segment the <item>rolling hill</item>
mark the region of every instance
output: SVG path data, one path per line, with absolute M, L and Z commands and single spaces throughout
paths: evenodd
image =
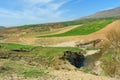
M 92 15 L 81 18 L 82 19 L 94 19 L 107 18 L 120 18 L 120 7 L 115 8 L 111 9 L 98 12 Z
M 4 29 L 5 27 L 4 26 L 0 26 L 0 29 Z
M 61 37 L 56 37 L 56 36 L 60 35 L 62 34 L 58 34 L 57 33 L 55 37 L 55 35 L 53 35 L 54 37 L 48 37 L 46 36 L 47 37 L 42 37 L 38 38 L 38 40 L 37 41 L 43 45 L 46 45 L 47 44 L 52 46 L 53 45 L 58 47 L 63 46 L 61 47 L 66 46 L 71 46 L 71 47 L 75 46 L 76 42 L 81 42 L 93 40 L 97 39 L 101 39 L 106 40 L 106 34 L 111 30 L 120 30 L 120 20 L 115 20 L 117 21 L 114 21 L 111 23 L 105 26 L 104 28 L 100 29 L 97 31 L 90 34 L 85 35 L 71 36 L 63 36 L 64 32 Z M 72 30 L 76 30 L 78 29 L 74 29 Z
M 53 23 L 55 22 L 52 23 L 38 24 L 25 25 L 21 26 L 18 26 L 14 27 L 16 26 L 6 29 L 6 30 L 9 34 L 10 31 L 14 31 L 10 33 L 16 32 L 19 28 L 20 31 L 24 31 L 28 32 L 28 33 L 32 31 L 33 32 L 40 32 L 49 31 L 60 28 L 64 28 L 64 27 L 77 25 L 86 24 L 96 20 L 105 20 L 114 19 L 115 20 L 120 19 L 120 7 L 118 7 L 116 8 L 107 10 L 95 13 L 95 14 L 81 18 L 74 20 L 62 22 L 57 22 Z M 2 26 L 0 26 L 0 28 L 5 28 Z
M 103 17 L 93 17 L 89 18 L 85 17 L 81 19 L 69 21 L 63 22 L 50 23 L 42 24 L 36 24 L 30 25 L 18 26 L 4 29 L 0 30 L 1 37 L 2 36 L 3 36 L 7 39 L 1 40 L 4 42 L 9 42 L 25 44 L 37 45 L 41 45 L 46 46 L 59 44 L 64 43 L 66 44 L 66 42 L 71 43 L 71 42 L 74 43 L 77 41 L 83 41 L 89 39 L 89 40 L 93 39 L 102 38 L 106 38 L 103 36 L 104 30 L 101 36 L 101 33 L 97 36 L 90 35 L 93 34 L 100 31 L 100 30 L 105 28 L 108 25 L 112 23 L 113 25 L 114 21 L 115 21 L 119 19 L 120 18 L 115 16 L 119 16 L 120 9 L 119 7 L 117 8 L 108 10 L 96 13 L 97 16 L 98 14 Z M 119 25 L 119 23 L 115 23 L 118 25 Z M 94 16 L 96 15 L 91 15 Z M 114 28 L 113 26 L 112 28 Z M 42 36 L 44 37 L 41 37 Z
M 10 42 L 15 43 L 25 44 L 34 45 L 44 46 L 61 47 L 74 47 L 77 41 L 78 43 L 79 41 L 82 42 L 91 40 L 100 39 L 106 39 L 105 37 L 106 33 L 112 29 L 118 29 L 119 31 L 120 27 L 120 20 L 118 20 L 114 21 L 113 19 L 112 23 L 109 19 L 109 21 L 104 20 L 104 21 L 99 21 L 99 25 L 97 25 L 96 21 L 92 23 L 88 23 L 93 25 L 88 25 L 87 23 L 88 27 L 86 25 L 84 28 L 81 26 L 74 26 L 54 30 L 55 31 L 48 31 L 43 33 L 39 32 L 35 33 L 31 32 L 30 34 L 28 33 L 26 33 L 22 34 L 22 32 L 20 33 L 17 32 L 15 33 L 10 34 L 12 33 L 8 34 L 10 35 L 6 34 L 7 38 L 4 40 L 3 41 L 3 42 L 12 43 Z M 74 30 L 74 32 L 78 31 L 78 33 L 80 28 L 86 29 L 88 31 L 92 29 L 93 29 L 91 34 L 87 33 L 87 35 L 81 35 L 77 34 L 77 35 L 75 34 L 74 36 L 71 32 L 71 30 Z M 67 33 L 68 33 L 68 32 L 72 34 L 72 36 L 67 35 L 67 36 L 62 35 Z M 45 35 L 46 37 L 38 37 L 40 35 Z M 51 37 L 47 37 L 48 36 L 50 35 L 51 33 L 52 35 Z M 106 25 L 103 26 L 103 23 L 105 22 Z M 55 37 L 59 35 L 60 35 L 59 37 Z M 93 31 L 95 30 L 97 29 L 97 31 Z M 101 26 L 101 28 L 98 27 Z M 95 25 L 96 23 L 96 27 Z M 84 31 L 83 29 L 82 31 Z M 61 33 L 62 32 L 64 33 Z
M 18 80 L 35 80 L 40 78 L 40 80 L 48 80 L 47 78 L 51 77 L 50 78 L 49 80 L 80 80 L 89 80 L 87 79 L 94 80 L 117 80 L 112 78 L 101 76 L 98 75 L 105 75 L 112 77 L 111 74 L 114 76 L 117 75 L 119 76 L 120 69 L 119 67 L 120 65 L 112 59 L 112 54 L 100 51 L 96 53 L 93 54 L 93 53 L 96 49 L 95 47 L 92 51 L 92 55 L 85 57 L 85 64 L 90 63 L 80 68 L 81 69 L 76 68 L 68 62 L 71 59 L 66 56 L 66 58 L 64 52 L 66 51 L 70 51 L 69 55 L 74 53 L 80 57 L 81 53 L 85 55 L 87 54 L 89 49 L 84 49 L 85 51 L 86 52 L 82 51 L 82 47 L 76 47 L 77 42 L 82 43 L 92 41 L 98 39 L 102 41 L 106 40 L 106 34 L 111 30 L 119 30 L 120 32 L 120 22 L 119 18 L 120 14 L 120 8 L 116 8 L 114 9 L 108 10 L 96 13 L 95 15 L 90 16 L 77 20 L 62 22 L 54 23 L 40 24 L 28 25 L 13 27 L 12 28 L 0 29 L 0 80 L 3 80 L 1 76 L 7 75 L 11 76 L 11 79 L 9 79 L 5 78 L 5 80 L 13 80 L 15 76 L 15 80 L 17 79 L 16 76 L 19 78 L 22 77 L 22 78 Z M 80 62 L 80 60 L 73 58 L 74 63 Z M 105 68 L 107 68 L 107 72 L 103 74 L 103 70 L 102 71 L 100 70 Z M 107 61 L 112 61 L 114 63 L 109 63 Z M 109 60 L 109 56 L 110 54 L 111 58 Z M 46 78 L 41 79 L 42 76 Z M 107 65 L 109 67 L 103 67 Z M 106 61 L 107 62 L 101 60 L 108 60 Z M 37 79 L 32 79 L 32 78 L 36 78 Z M 114 73 L 119 72 L 116 74 Z M 98 57 L 99 54 L 99 59 Z M 104 66 L 102 65 L 105 64 Z M 53 79 L 52 77 L 53 74 Z M 26 78 L 31 78 L 29 79 Z
M 105 27 L 109 24 L 113 22 L 114 20 L 115 19 L 111 19 L 107 20 L 96 20 L 89 23 L 87 23 L 74 29 L 67 31 L 63 33 L 53 35 L 43 36 L 41 37 L 56 37 L 69 36 L 74 36 L 87 35 L 97 31 Z

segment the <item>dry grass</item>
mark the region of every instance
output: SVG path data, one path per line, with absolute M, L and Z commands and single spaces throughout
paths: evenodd
M 118 29 L 119 31 L 120 27 L 120 20 L 116 20 L 118 21 L 115 21 L 104 28 L 98 31 L 88 35 L 74 36 L 59 37 L 55 37 L 49 38 L 51 37 L 47 38 L 36 38 L 36 35 L 43 35 L 43 34 L 45 35 L 49 34 L 55 34 L 67 31 L 72 29 L 76 27 L 74 26 L 75 27 L 70 26 L 72 27 L 66 27 L 65 30 L 61 29 L 61 30 L 57 32 L 55 30 L 55 32 L 53 31 L 52 33 L 50 32 L 51 33 L 47 32 L 42 34 L 34 33 L 36 34 L 33 33 L 29 35 L 29 33 L 25 33 L 21 35 L 23 36 L 20 36 L 18 35 L 22 33 L 15 33 L 15 34 L 13 33 L 10 35 L 9 36 L 11 37 L 9 37 L 4 40 L 1 41 L 4 42 L 10 42 L 23 44 L 38 45 L 44 45 L 42 46 L 46 45 L 44 46 L 51 45 L 56 45 L 66 42 L 75 42 L 79 41 L 80 42 L 88 40 L 102 39 L 106 39 L 105 34 L 112 29 Z M 13 34 L 14 34 L 15 35 L 11 35 Z M 25 34 L 26 36 L 23 35 Z

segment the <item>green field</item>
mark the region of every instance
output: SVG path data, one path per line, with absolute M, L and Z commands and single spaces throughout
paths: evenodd
M 10 50 L 14 49 L 27 48 L 32 48 L 34 46 L 24 45 L 19 44 L 7 43 L 0 43 L 0 46 L 5 49 Z
M 47 47 L 35 46 L 37 47 L 27 45 L 23 45 L 10 43 L 0 43 L 0 46 L 3 46 L 1 47 L 0 48 L 0 57 L 1 55 L 7 58 L 9 58 L 13 59 L 17 57 L 20 58 L 18 57 L 23 57 L 23 59 L 27 57 L 29 61 L 29 59 L 32 60 L 30 59 L 37 61 L 38 62 L 42 60 L 43 58 L 43 60 L 46 59 L 46 60 L 50 58 L 50 59 L 55 57 L 59 57 L 63 56 L 65 50 L 66 51 L 77 51 L 78 52 L 82 49 L 80 49 L 76 47 L 77 48 L 69 47 Z M 26 52 L 22 51 L 20 52 L 14 51 L 12 50 L 17 50 L 15 49 L 19 50 L 23 49 L 21 50 L 27 50 L 27 52 L 25 51 Z M 49 63 L 49 60 L 48 61 Z
M 15 44 L 11 43 L 0 43 L 0 47 L 1 46 L 4 48 L 0 48 L 1 49 L 11 51 L 9 50 L 20 49 L 29 49 L 34 48 L 31 52 L 27 52 L 30 53 L 27 55 L 31 55 L 30 54 L 35 56 L 42 55 L 47 57 L 52 56 L 57 56 L 58 54 L 58 56 L 63 54 L 63 52 L 67 50 L 74 51 L 80 51 L 80 49 L 79 48 L 65 47 L 44 47 L 38 46 L 36 47 L 28 45 Z M 18 53 L 21 54 L 23 53 Z M 25 53 L 27 53 L 26 51 Z M 25 54 L 24 53 L 24 55 L 25 55 Z
M 52 66 L 52 65 L 56 63 L 55 61 L 58 60 L 57 63 L 58 61 L 59 63 L 59 58 L 63 56 L 65 50 L 66 52 L 67 50 L 74 51 L 80 51 L 80 49 L 78 48 L 64 47 L 66 48 L 62 47 L 43 47 L 39 46 L 33 47 L 35 46 L 24 45 L 9 43 L 0 43 L 0 77 L 9 76 L 11 75 L 9 74 L 14 74 L 23 75 L 25 77 L 37 77 L 44 76 L 47 74 L 43 72 L 46 70 L 47 70 L 47 68 L 51 66 L 53 67 L 54 68 L 54 66 Z M 34 48 L 32 51 L 26 52 L 21 51 L 23 52 L 12 51 L 17 49 L 19 50 L 20 49 L 26 49 L 30 50 L 31 49 Z
M 95 32 L 103 28 L 114 21 L 114 19 L 110 19 L 108 20 L 97 20 L 89 22 L 90 23 L 83 24 L 83 26 L 78 27 L 74 29 L 64 33 L 52 35 L 44 36 L 39 36 L 42 37 L 57 37 L 68 36 L 72 36 L 85 35 Z

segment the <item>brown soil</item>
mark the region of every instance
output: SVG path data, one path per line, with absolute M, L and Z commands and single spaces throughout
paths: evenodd
M 10 42 L 24 44 L 36 45 L 45 46 L 60 46 L 64 47 L 68 42 L 69 45 L 67 46 L 74 46 L 76 42 L 81 42 L 97 39 L 106 39 L 105 35 L 109 32 L 108 31 L 115 29 L 119 30 L 120 28 L 120 20 L 116 20 L 118 21 L 115 21 L 104 28 L 98 31 L 88 35 L 76 36 L 59 37 L 41 38 L 36 38 L 36 36 L 22 36 L 22 37 L 19 35 L 24 34 L 25 32 L 23 33 L 23 30 L 22 33 L 18 33 L 18 30 L 15 34 L 13 33 L 11 34 L 10 32 L 12 32 L 16 31 L 16 29 L 14 30 L 9 29 L 11 30 L 9 31 L 8 29 L 4 32 L 6 32 L 6 35 L 9 35 L 8 38 L 7 37 L 4 41 L 3 39 L 2 42 Z M 77 24 L 76 26 L 63 28 L 58 30 L 58 32 L 52 33 L 50 34 L 56 34 L 65 32 L 75 28 L 79 26 Z M 1 31 L 0 33 L 3 33 L 4 31 Z
M 61 37 L 57 37 L 47 38 L 41 38 L 37 39 L 40 40 L 38 41 L 43 43 L 46 42 L 45 46 L 46 45 L 55 45 L 53 46 L 57 45 L 55 46 L 62 44 L 63 43 L 67 44 L 68 41 L 68 45 L 71 41 L 72 44 L 71 46 L 73 46 L 73 43 L 72 42 L 79 42 L 77 41 L 82 42 L 96 39 L 104 39 L 102 40 L 106 39 L 106 34 L 111 30 L 120 30 L 120 20 L 116 20 L 118 21 L 115 21 L 104 28 L 98 31 L 88 35 L 76 36 Z

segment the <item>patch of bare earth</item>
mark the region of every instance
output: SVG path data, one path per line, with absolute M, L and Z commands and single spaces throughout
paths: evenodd
M 53 79 L 54 80 L 116 80 L 116 79 L 108 77 L 102 76 L 98 76 L 86 73 L 79 71 L 69 71 L 61 70 L 59 71 L 54 71 L 49 74 L 51 74 L 55 76 Z M 48 80 L 49 80 L 49 79 L 48 78 Z M 50 80 L 51 80 L 51 79 L 50 78 Z
M 57 37 L 55 37 L 38 38 L 37 39 L 35 35 L 31 36 L 19 36 L 19 34 L 21 33 L 16 34 L 16 33 L 14 34 L 10 37 L 4 40 L 1 41 L 4 42 L 10 42 L 24 44 L 34 45 L 41 46 L 51 46 L 56 47 L 54 46 L 59 47 L 64 47 L 68 46 L 72 47 L 75 46 L 76 42 L 79 42 L 77 41 L 81 42 L 93 40 L 98 39 L 106 39 L 106 38 L 105 36 L 108 31 L 115 29 L 118 29 L 116 30 L 120 29 L 120 20 L 116 20 L 118 21 L 115 21 L 104 28 L 98 31 L 88 35 L 74 36 Z M 73 26 L 60 29 L 56 32 L 56 30 L 54 33 L 54 31 L 51 33 L 49 33 L 50 36 L 50 34 L 54 34 L 63 33 L 73 29 L 81 25 L 75 25 L 77 26 Z M 43 35 L 47 35 L 49 34 L 47 33 L 43 33 L 45 34 Z M 6 31 L 9 32 L 9 30 Z M 23 34 L 25 34 L 24 32 Z M 17 34 L 18 36 L 16 36 Z
M 74 36 L 59 37 L 44 38 L 39 38 L 38 41 L 39 42 L 43 43 L 40 45 L 52 45 L 50 46 L 54 45 L 53 46 L 65 47 L 67 45 L 71 46 L 75 46 L 75 42 L 79 42 L 77 41 L 81 42 L 93 40 L 98 39 L 103 39 L 103 40 L 107 38 L 105 37 L 107 33 L 111 30 L 116 30 L 120 29 L 120 20 L 116 20 L 118 21 L 115 21 L 104 28 L 98 31 L 88 35 Z
M 41 36 L 51 35 L 64 33 L 73 29 L 81 26 L 82 25 L 76 25 L 74 26 L 70 26 L 58 29 L 55 29 L 51 31 L 41 32 L 42 33 L 38 35 Z
M 48 75 L 50 75 L 45 77 L 31 78 L 25 78 L 22 76 L 17 75 L 15 74 L 11 74 L 11 76 L 3 78 L 0 78 L 0 80 L 120 80 L 120 79 L 118 79 L 102 76 L 98 76 L 86 73 L 79 71 L 74 71 L 76 70 L 71 71 L 65 70 L 56 70 L 48 72 Z
M 41 36 L 50 35 L 63 33 L 78 27 L 81 25 L 74 25 L 76 26 L 71 26 L 58 29 L 55 29 L 51 31 L 40 32 L 38 33 L 33 33 L 31 32 L 29 36 L 29 34 L 28 32 L 27 34 L 28 30 L 25 32 L 24 30 L 20 30 L 19 32 L 19 30 L 15 28 L 16 29 L 12 28 L 12 29 L 1 30 L 0 33 L 6 36 L 6 39 L 0 41 L 1 42 L 5 42 L 10 43 L 8 42 L 17 43 L 23 44 L 38 45 L 43 45 L 47 44 L 45 45 L 51 44 L 51 40 L 48 38 L 36 38 L 36 36 Z M 54 43 L 53 41 L 52 43 Z

